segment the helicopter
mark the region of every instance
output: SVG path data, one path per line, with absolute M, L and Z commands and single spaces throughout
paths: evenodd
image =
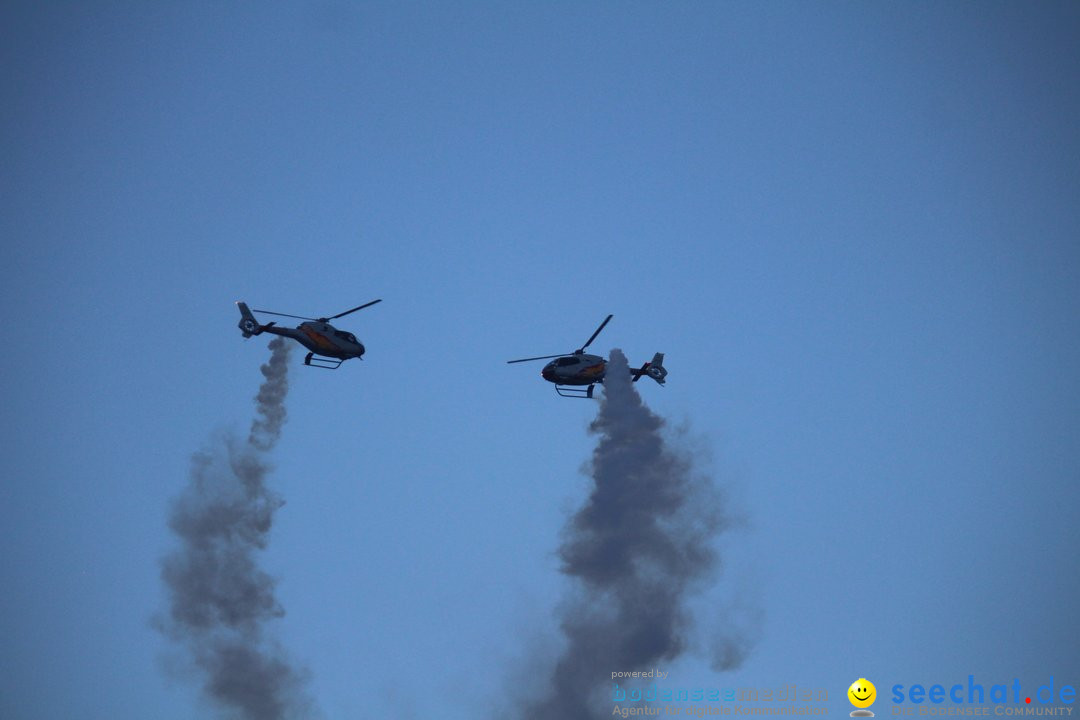
M 304 365 L 329 369 L 337 369 L 341 363 L 350 358 L 361 358 L 365 351 L 364 345 L 351 333 L 339 330 L 330 325 L 328 321 L 336 319 L 378 303 L 382 300 L 377 299 L 332 316 L 319 318 L 310 318 L 263 310 L 250 310 L 246 303 L 242 301 L 236 302 L 242 317 L 238 325 L 245 339 L 265 332 L 294 339 L 309 350 L 304 360 Z M 253 312 L 306 320 L 294 329 L 278 327 L 273 321 L 264 325 L 259 323 L 254 316 Z
M 603 357 L 589 354 L 584 352 L 613 317 L 610 313 L 586 342 L 578 349 L 568 354 L 542 356 L 506 361 L 510 364 L 545 359 L 556 358 L 544 366 L 541 375 L 544 379 L 555 384 L 556 393 L 563 397 L 592 398 L 595 384 L 603 382 L 607 362 Z M 645 363 L 640 369 L 630 368 L 634 383 L 644 375 L 651 378 L 663 387 L 668 370 L 663 367 L 664 354 L 657 352 L 651 361 Z

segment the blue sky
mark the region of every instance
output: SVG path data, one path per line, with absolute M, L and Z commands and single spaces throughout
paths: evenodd
M 718 676 L 694 649 L 669 668 L 684 684 L 815 685 L 842 692 L 859 676 L 883 685 L 989 679 L 1080 683 L 1080 575 L 1076 574 L 1080 416 L 1080 164 L 1080 13 L 1072 3 L 325 3 L 274 4 L 6 3 L 0 14 L 3 300 L 8 331 L 0 441 L 7 468 L 0 486 L 0 718 L 206 718 L 195 683 L 165 671 L 171 648 L 150 624 L 165 603 L 158 561 L 174 544 L 165 515 L 187 480 L 192 455 L 249 424 L 266 343 L 240 338 L 234 301 L 300 315 L 329 315 L 378 297 L 385 301 L 339 322 L 367 344 L 368 356 L 331 373 L 296 366 L 271 483 L 285 498 L 264 560 L 288 614 L 274 627 L 291 656 L 311 670 L 310 690 L 326 717 L 476 717 L 544 676 L 539 656 L 559 642 L 553 612 L 568 589 L 555 554 L 564 522 L 585 498 L 594 404 L 558 399 L 534 367 L 504 360 L 575 349 L 609 312 L 616 316 L 591 349 L 622 348 L 633 363 L 667 352 L 668 387 L 641 387 L 647 403 L 683 434 L 743 522 L 718 540 L 725 571 L 694 602 L 701 632 L 735 623 L 757 641 L 741 669 Z

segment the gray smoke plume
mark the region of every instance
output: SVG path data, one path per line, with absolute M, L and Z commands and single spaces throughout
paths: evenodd
M 718 570 L 718 559 L 711 542 L 726 524 L 719 496 L 709 480 L 695 472 L 689 458 L 672 450 L 664 440 L 664 422 L 645 406 L 632 384 L 627 361 L 619 350 L 611 351 L 599 413 L 589 430 L 600 436 L 588 470 L 595 484 L 586 504 L 567 522 L 559 552 L 563 573 L 576 580 L 574 595 L 560 609 L 561 629 L 567 644 L 552 670 L 547 694 L 527 707 L 525 720 L 585 720 L 611 716 L 611 671 L 648 670 L 658 661 L 672 661 L 686 649 L 690 618 L 685 601 Z M 734 636 L 712 652 L 727 656 L 729 668 L 746 652 Z
M 255 399 L 257 416 L 252 425 L 248 440 L 250 445 L 260 450 L 269 451 L 280 437 L 282 427 L 286 418 L 286 409 L 284 403 L 288 391 L 287 368 L 292 343 L 280 336 L 273 339 L 269 344 L 272 354 L 270 360 L 260 368 L 265 380 L 260 387 Z
M 305 716 L 309 705 L 304 692 L 305 673 L 289 663 L 280 647 L 265 634 L 266 623 L 285 614 L 274 594 L 276 581 L 258 566 L 257 554 L 266 547 L 275 512 L 284 502 L 264 484 L 269 469 L 264 456 L 276 443 L 286 418 L 287 370 L 291 343 L 279 336 L 270 342 L 271 359 L 260 368 L 265 378 L 256 397 L 256 414 L 246 443 L 226 436 L 221 449 L 194 454 L 189 485 L 175 502 L 168 523 L 182 544 L 162 561 L 162 577 L 169 594 L 169 614 L 155 624 L 168 637 L 185 648 L 204 678 L 203 691 L 218 707 L 245 720 L 273 720 Z

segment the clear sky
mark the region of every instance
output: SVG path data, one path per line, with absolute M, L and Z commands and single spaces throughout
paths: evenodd
M 609 312 L 615 316 L 591 350 L 622 349 L 633 364 L 665 351 L 669 385 L 637 385 L 720 489 L 737 524 L 717 539 L 724 571 L 695 598 L 690 649 L 665 667 L 679 684 L 829 687 L 834 715 L 849 710 L 842 692 L 859 676 L 883 686 L 979 679 L 1080 685 L 1080 281 L 1080 7 L 1074 3 L 714 2 L 322 2 L 285 3 L 6 2 L 0 10 L 0 289 L 7 331 L 0 418 L 0 719 L 183 719 L 213 716 L 152 619 L 167 607 L 159 562 L 177 543 L 166 524 L 170 504 L 188 483 L 192 456 L 248 429 L 267 343 L 240 338 L 234 301 L 297 315 L 329 315 L 379 297 L 385 302 L 340 320 L 369 350 L 334 373 L 292 365 L 286 424 L 266 482 L 285 498 L 262 559 L 287 613 L 271 629 L 310 677 L 307 688 L 325 717 L 481 718 L 545 679 L 545 657 L 560 641 L 555 612 L 570 591 L 556 555 L 565 521 L 585 501 L 597 403 L 559 399 L 534 365 L 506 365 L 506 359 L 574 350 Z M 752 644 L 742 667 L 721 674 L 710 669 L 704 637 L 735 631 Z

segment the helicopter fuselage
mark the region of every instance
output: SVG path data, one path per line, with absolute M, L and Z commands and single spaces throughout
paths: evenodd
M 557 385 L 586 386 L 603 381 L 606 369 L 606 360 L 602 357 L 589 354 L 574 354 L 556 358 L 545 365 L 541 372 L 542 378 Z
M 328 323 L 311 321 L 302 323 L 295 328 L 284 328 L 270 325 L 262 326 L 261 331 L 294 339 L 313 353 L 324 356 L 343 360 L 353 358 L 360 358 L 365 352 L 364 346 L 350 333 L 338 330 Z

